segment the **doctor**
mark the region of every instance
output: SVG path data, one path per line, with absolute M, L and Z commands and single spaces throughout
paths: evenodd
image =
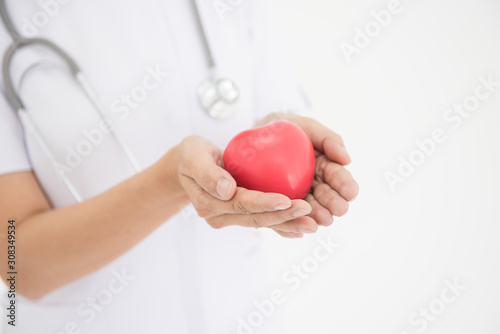
M 236 333 L 243 330 L 246 316 L 255 309 L 254 303 L 273 289 L 267 285 L 259 230 L 250 227 L 270 228 L 284 237 L 297 238 L 332 223 L 332 217 L 346 214 L 348 203 L 358 194 L 358 186 L 344 166 L 351 161 L 340 136 L 312 119 L 275 110 L 301 110 L 308 104 L 293 74 L 273 25 L 274 20 L 264 1 L 254 0 L 235 4 L 198 0 L 194 5 L 188 0 L 76 0 L 6 1 L 6 8 L 14 28 L 23 36 L 49 39 L 74 59 L 97 95 L 105 115 L 96 114 L 95 106 L 69 71 L 67 62 L 45 45 L 35 44 L 20 48 L 7 69 L 14 88 L 27 113 L 58 164 L 56 172 L 34 135 L 22 125 L 3 81 L 0 99 L 0 250 L 2 279 L 7 279 L 7 220 L 16 219 L 17 269 L 16 305 L 19 317 L 12 328 L 2 315 L 5 333 Z M 311 193 L 303 200 L 293 200 L 278 194 L 266 194 L 239 188 L 232 177 L 221 167 L 221 150 L 232 136 L 243 130 L 278 119 L 286 119 L 300 125 L 310 137 L 317 151 L 317 174 Z M 206 78 L 230 78 L 224 85 L 231 95 L 236 89 L 237 99 L 230 116 L 211 113 L 196 94 Z M 280 333 L 279 327 L 270 316 L 255 333 Z M 0 30 L 0 48 L 4 53 L 14 38 L 3 26 Z M 77 201 L 62 181 L 62 174 L 82 199 Z M 11 302 L 4 295 L 2 310 Z M 133 163 L 125 153 L 129 149 Z

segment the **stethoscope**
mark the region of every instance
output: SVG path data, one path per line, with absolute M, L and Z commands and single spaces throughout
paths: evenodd
M 56 172 L 59 178 L 77 202 L 82 202 L 83 198 L 69 180 L 65 173 L 60 172 L 59 164 L 29 115 L 26 111 L 25 107 L 14 86 L 10 70 L 12 60 L 16 52 L 22 48 L 31 45 L 41 45 L 51 50 L 61 57 L 67 64 L 71 72 L 102 119 L 106 118 L 104 109 L 98 100 L 95 92 L 75 61 L 61 48 L 49 40 L 40 38 L 25 38 L 18 32 L 13 23 L 6 8 L 5 0 L 0 0 L 0 14 L 5 26 L 13 41 L 6 51 L 3 59 L 2 70 L 6 96 L 12 107 L 16 110 L 22 125 L 26 133 L 32 136 Z M 215 62 L 196 1 L 192 0 L 195 14 L 197 27 L 200 33 L 207 58 L 210 74 L 199 86 L 196 91 L 201 107 L 212 117 L 218 119 L 226 119 L 236 113 L 236 105 L 240 94 L 238 89 L 232 80 L 218 76 Z M 118 129 L 111 122 L 112 134 L 136 172 L 141 170 L 135 157 Z

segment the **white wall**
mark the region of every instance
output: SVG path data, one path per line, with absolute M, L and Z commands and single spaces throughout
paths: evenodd
M 342 42 L 353 44 L 356 26 L 362 29 L 372 20 L 370 12 L 387 8 L 389 1 L 275 0 L 277 20 L 281 22 L 302 80 L 314 104 L 313 115 L 344 136 L 354 161 L 349 168 L 359 181 L 361 192 L 345 217 L 336 219 L 333 227 L 321 230 L 320 237 L 324 239 L 331 235 L 341 246 L 314 271 L 312 260 L 306 260 L 312 272 L 296 291 L 291 290 L 292 285 L 281 278 L 293 264 L 300 264 L 311 255 L 317 243 L 315 235 L 300 241 L 286 241 L 269 233 L 270 262 L 274 266 L 275 282 L 269 283 L 269 290 L 278 289 L 286 293 L 286 300 L 274 316 L 287 320 L 289 334 L 310 333 L 320 334 L 479 333 L 500 333 L 500 327 L 500 160 L 499 155 L 500 131 L 500 87 L 459 125 L 442 119 L 446 111 L 474 94 L 479 77 L 492 75 L 500 83 L 500 2 L 491 0 L 457 0 L 421 1 L 401 0 L 402 9 L 371 43 L 354 56 L 350 65 L 339 48 Z M 399 154 L 407 158 L 417 147 L 413 141 L 429 138 L 435 128 L 441 128 L 447 137 L 423 163 L 392 192 L 383 173 L 397 170 Z M 456 298 L 445 290 L 444 303 L 440 295 L 446 288 L 445 280 L 455 281 L 466 287 Z M 419 314 L 419 309 L 431 306 L 427 320 Z

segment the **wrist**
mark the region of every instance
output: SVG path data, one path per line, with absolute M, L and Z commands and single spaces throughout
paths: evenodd
M 189 201 L 189 197 L 182 186 L 179 179 L 179 173 L 180 149 L 178 144 L 169 150 L 154 166 L 155 171 L 154 172 L 156 181 L 162 189 L 162 193 L 169 197 L 175 197 L 178 201 L 183 202 L 187 205 Z

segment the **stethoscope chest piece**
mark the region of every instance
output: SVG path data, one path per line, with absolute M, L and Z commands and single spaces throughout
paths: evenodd
M 198 97 L 202 108 L 212 117 L 220 120 L 229 118 L 235 114 L 237 110 L 236 106 L 240 95 L 238 88 L 232 80 L 225 78 L 219 78 L 210 76 L 201 83 L 197 90 Z

